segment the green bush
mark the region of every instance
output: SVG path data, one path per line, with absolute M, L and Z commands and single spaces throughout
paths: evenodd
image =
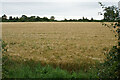
M 100 78 L 120 78 L 119 76 L 120 70 L 120 53 L 118 53 L 118 51 L 117 46 L 113 46 L 113 47 L 106 55 L 106 59 L 104 63 L 99 66 L 101 66 L 98 74 Z

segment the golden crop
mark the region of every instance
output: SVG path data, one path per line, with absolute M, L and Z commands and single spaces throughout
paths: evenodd
M 88 68 L 90 65 L 94 65 L 96 61 L 102 62 L 105 58 L 104 54 L 105 50 L 110 48 L 114 45 L 116 45 L 116 42 L 114 41 L 118 40 L 114 37 L 114 35 L 108 28 L 101 25 L 101 23 L 97 22 L 23 22 L 19 23 L 14 22 L 2 23 L 2 37 L 5 42 L 8 43 L 9 49 L 10 50 L 6 53 L 13 57 L 14 57 L 14 55 L 16 60 L 18 56 L 19 57 L 24 60 L 28 59 L 32 59 L 36 61 L 41 61 L 41 64 L 49 64 L 55 66 L 59 66 L 62 68 L 64 68 L 70 70 L 76 70 L 82 67 L 84 67 L 84 69 Z

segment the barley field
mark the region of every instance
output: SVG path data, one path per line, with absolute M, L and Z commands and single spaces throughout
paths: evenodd
M 31 59 L 35 61 L 40 61 L 43 65 L 47 64 L 51 65 L 55 67 L 58 66 L 64 69 L 71 70 L 77 70 L 82 68 L 87 69 L 96 64 L 96 62 L 99 62 L 100 63 L 104 61 L 105 57 L 104 53 L 108 50 L 113 46 L 117 44 L 117 42 L 115 42 L 117 39 L 114 35 L 109 29 L 109 28 L 102 26 L 101 23 L 97 22 L 10 22 L 6 23 L 2 23 L 2 38 L 8 45 L 7 44 L 8 50 L 9 51 L 4 54 L 9 54 L 13 59 L 18 60 L 16 59 L 21 59 L 24 61 Z

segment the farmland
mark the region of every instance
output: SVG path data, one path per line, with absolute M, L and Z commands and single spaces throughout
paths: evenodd
M 101 23 L 97 22 L 28 22 L 30 23 L 25 22 L 19 23 L 21 22 L 12 22 L 8 23 L 4 22 L 6 23 L 2 23 L 2 39 L 7 43 L 8 51 L 4 54 L 9 54 L 13 59 L 14 60 L 18 60 L 20 59 L 24 61 L 29 60 L 40 61 L 42 65 L 48 64 L 53 66 L 55 67 L 59 66 L 60 68 L 65 69 L 69 71 L 75 70 L 76 71 L 81 69 L 86 70 L 90 68 L 91 66 L 94 67 L 96 63 L 96 62 L 101 63 L 104 61 L 105 57 L 104 53 L 108 50 L 113 46 L 117 44 L 117 38 L 115 38 L 113 33 L 109 30 L 109 28 L 102 26 Z

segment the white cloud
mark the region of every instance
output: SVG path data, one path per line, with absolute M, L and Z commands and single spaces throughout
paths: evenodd
M 116 2 L 120 1 L 120 0 L 1 0 L 1 2 Z
M 3 3 L 3 14 L 11 15 L 15 15 L 20 16 L 23 14 L 28 15 L 32 15 L 45 16 L 49 17 L 53 15 L 54 16 L 56 16 L 56 19 L 62 19 L 66 18 L 70 19 L 71 18 L 78 19 L 84 17 L 82 16 L 90 18 L 92 17 L 97 19 L 101 17 L 98 14 L 99 11 L 101 11 L 101 7 L 99 6 L 97 2 L 71 2 L 64 4 L 64 2 L 27 2 L 27 5 L 26 2 L 21 3 L 15 2 L 17 3 Z M 99 17 L 96 17 L 97 16 Z
M 80 0 L 77 2 L 74 1 L 78 1 L 78 0 L 70 0 L 68 1 L 70 2 L 66 2 L 69 0 L 60 0 L 59 1 L 59 2 L 50 2 L 53 1 L 58 1 L 59 0 L 48 0 L 50 1 L 46 0 L 38 0 L 40 1 L 36 0 L 35 0 L 34 1 L 35 2 L 31 2 L 32 0 L 30 0 L 28 1 L 30 2 L 27 2 L 28 0 L 20 0 L 19 1 L 24 1 L 20 3 L 15 1 L 18 1 L 18 0 L 4 0 L 3 4 L 2 2 L 2 6 L 3 12 L 2 10 L 2 15 L 5 14 L 13 16 L 20 16 L 24 14 L 28 16 L 29 16 L 33 15 L 42 17 L 45 16 L 47 17 L 54 16 L 57 18 L 55 19 L 63 19 L 65 18 L 70 19 L 70 18 L 74 19 L 78 19 L 84 17 L 82 16 L 89 18 L 89 20 L 92 16 L 95 19 L 101 19 L 104 17 L 99 15 L 98 16 L 98 12 L 101 12 L 102 10 L 100 6 L 99 7 L 98 2 L 90 2 L 90 1 L 91 0 L 86 0 L 85 0 L 84 1 L 89 1 L 88 2 L 79 2 L 81 1 L 82 1 L 84 0 L 82 0 Z M 106 5 L 106 6 L 111 5 L 116 5 L 117 7 L 117 2 L 104 2 L 102 3 Z M 4 2 L 6 1 L 14 1 L 12 2 Z M 96 1 L 94 0 L 92 0 L 91 1 L 92 1 Z M 45 1 L 49 1 L 47 2 L 45 2 L 44 1 Z M 42 1 L 44 2 L 40 2 L 41 1 Z

